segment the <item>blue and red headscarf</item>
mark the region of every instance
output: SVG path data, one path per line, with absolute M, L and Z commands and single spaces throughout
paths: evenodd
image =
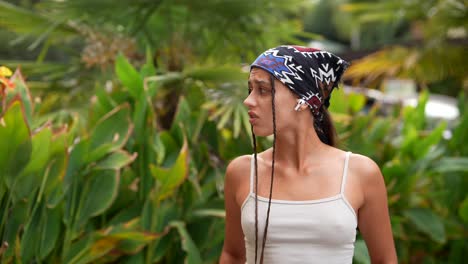
M 331 92 L 337 87 L 341 77 L 344 72 L 349 65 L 348 62 L 329 52 L 315 49 L 298 46 L 280 46 L 266 50 L 252 63 L 251 67 L 257 67 L 266 70 L 274 76 L 299 96 L 301 103 L 306 103 L 311 109 L 315 116 L 321 119 L 322 116 L 321 111 L 322 106 L 328 107 L 330 103 Z

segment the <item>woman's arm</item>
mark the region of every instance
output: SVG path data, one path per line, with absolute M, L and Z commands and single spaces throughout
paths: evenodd
M 359 155 L 355 155 L 357 160 L 356 164 L 357 166 L 356 171 L 360 177 L 361 186 L 364 196 L 364 202 L 359 210 L 358 219 L 358 223 L 359 229 L 366 243 L 372 263 L 397 263 L 397 259 L 391 227 L 387 201 L 387 194 L 383 176 L 377 164 L 367 157 Z
M 245 263 L 245 246 L 244 237 L 241 225 L 241 217 L 240 206 L 236 199 L 236 195 L 239 188 L 242 176 L 249 175 L 249 170 L 244 167 L 248 168 L 249 160 L 249 156 L 243 156 L 233 160 L 228 166 L 226 172 L 224 188 L 226 217 L 225 220 L 225 236 L 223 249 L 221 254 L 220 263 L 222 264 L 241 263 Z

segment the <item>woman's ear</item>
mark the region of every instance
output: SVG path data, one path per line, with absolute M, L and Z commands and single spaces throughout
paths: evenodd
M 298 111 L 302 111 L 308 108 L 308 104 L 302 99 L 297 99 L 297 103 L 294 109 L 294 110 L 300 112 Z

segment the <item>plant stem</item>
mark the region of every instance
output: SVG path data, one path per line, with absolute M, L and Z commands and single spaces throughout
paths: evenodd
M 154 197 L 151 200 L 152 211 L 151 212 L 151 217 L 150 232 L 156 232 L 159 230 L 155 230 L 157 226 L 158 220 L 157 210 L 156 209 L 160 207 L 160 201 L 156 194 L 159 192 L 157 192 L 153 193 Z M 154 250 L 156 245 L 156 241 L 152 241 L 148 246 L 147 250 L 146 263 L 147 264 L 148 264 L 152 263 L 152 259 Z
M 10 190 L 11 190 L 8 195 L 8 198 L 5 205 L 5 209 L 3 215 L 0 226 L 0 230 L 2 233 L 2 239 L 1 241 L 2 245 L 5 240 L 6 231 L 4 229 L 4 225 L 6 224 L 6 220 L 8 215 L 9 210 L 9 206 L 12 199 L 12 194 L 15 188 L 17 181 L 17 176 L 14 181 Z M 0 263 L 4 263 L 4 258 L 6 254 L 6 252 L 5 251 L 2 255 L 0 261 L 1 259 Z
M 67 224 L 66 222 L 66 227 L 64 241 L 62 254 L 61 259 L 62 257 L 62 262 L 65 262 L 66 253 L 68 252 L 71 242 L 71 232 L 73 232 L 73 214 L 75 202 L 76 198 L 75 198 L 77 190 L 77 187 L 76 180 L 74 177 L 72 184 L 71 203 L 70 201 L 69 220 Z

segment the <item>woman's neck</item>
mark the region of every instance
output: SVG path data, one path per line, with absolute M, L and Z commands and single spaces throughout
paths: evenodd
M 278 133 L 276 138 L 275 159 L 275 163 L 291 166 L 300 171 L 305 165 L 305 164 L 311 160 L 320 160 L 320 157 L 323 157 L 324 152 L 329 149 L 329 146 L 323 143 L 318 137 L 313 127 L 307 127 L 309 128 L 284 131 Z

